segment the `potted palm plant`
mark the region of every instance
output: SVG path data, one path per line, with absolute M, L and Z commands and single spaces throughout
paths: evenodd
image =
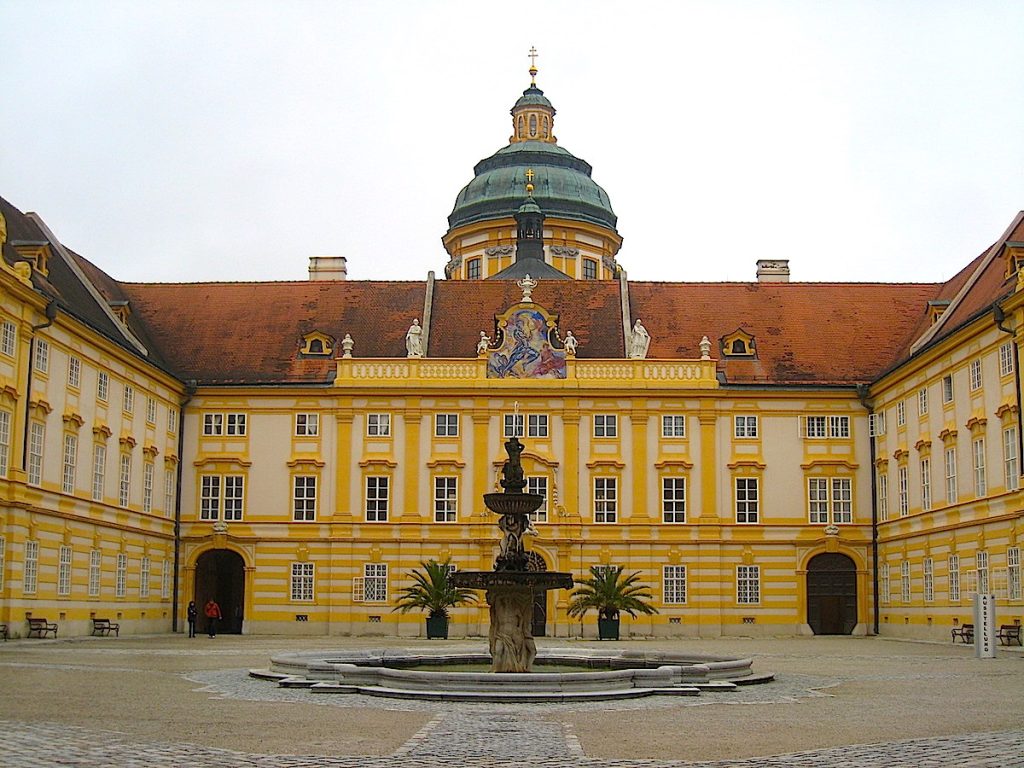
M 635 618 L 639 614 L 651 615 L 659 612 L 649 602 L 653 597 L 648 586 L 637 583 L 641 574 L 637 572 L 623 576 L 623 566 L 600 567 L 590 566 L 590 576 L 579 580 L 579 587 L 572 593 L 567 613 L 573 617 L 583 617 L 591 608 L 598 611 L 599 639 L 619 640 L 620 613 L 624 612 Z
M 405 613 L 414 609 L 419 609 L 427 612 L 426 625 L 427 639 L 448 639 L 448 629 L 449 609 L 462 604 L 476 602 L 478 596 L 470 589 L 456 588 L 449 578 L 452 569 L 448 560 L 441 562 L 432 559 L 427 561 L 421 561 L 422 570 L 417 569 L 410 572 L 413 584 L 402 589 L 394 611 Z

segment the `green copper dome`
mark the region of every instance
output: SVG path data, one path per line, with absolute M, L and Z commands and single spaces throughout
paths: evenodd
M 513 114 L 520 108 L 528 106 L 543 106 L 550 109 L 552 116 L 556 112 L 552 104 L 544 95 L 543 91 L 534 84 L 531 84 L 523 93 L 511 110 Z

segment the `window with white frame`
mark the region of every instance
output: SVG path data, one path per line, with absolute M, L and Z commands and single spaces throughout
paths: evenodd
M 918 390 L 918 416 L 925 416 L 928 412 L 929 401 L 928 398 L 928 390 L 925 386 Z
M 922 510 L 926 511 L 930 510 L 932 505 L 930 483 L 930 457 L 923 457 L 920 461 L 920 486 Z
M 880 521 L 886 521 L 888 518 L 888 477 L 884 470 L 880 470 L 877 479 L 877 498 L 879 517 Z
M 24 550 L 23 581 L 23 590 L 24 594 L 35 594 L 37 589 L 38 573 L 39 543 L 35 540 L 26 540 Z
M 144 461 L 143 506 L 143 512 L 148 514 L 152 512 L 153 503 L 154 466 L 152 462 Z
M 745 477 L 737 477 L 734 484 L 735 495 L 736 523 L 759 523 L 759 478 Z
M 130 385 L 124 385 L 123 393 L 122 410 L 126 413 L 130 414 L 134 412 L 135 389 Z
M 366 493 L 365 516 L 367 522 L 384 522 L 388 521 L 389 505 L 389 476 L 367 476 L 366 481 Z
M 451 476 L 439 476 L 434 478 L 434 522 L 455 522 L 457 518 L 458 494 L 458 478 Z
M 71 388 L 79 389 L 81 384 L 81 360 L 72 354 L 68 359 L 68 372 L 67 383 Z
M 663 604 L 686 604 L 687 598 L 686 565 L 665 565 L 663 569 Z
M 808 485 L 809 520 L 810 524 L 826 524 L 829 520 L 828 478 L 809 478 Z
M 6 477 L 9 469 L 10 449 L 11 423 L 11 416 L 10 412 L 4 410 L 0 410 L 0 477 Z
M 736 415 L 734 418 L 734 437 L 742 439 L 758 437 L 758 417 L 755 415 Z
M 245 478 L 241 475 L 224 475 L 223 480 L 224 495 L 223 506 L 223 517 L 225 521 L 237 521 L 242 519 L 244 506 L 244 494 Z
M 147 424 L 155 425 L 157 418 L 157 404 L 155 399 L 151 397 L 147 397 L 146 404 L 146 418 Z
M 1022 599 L 1021 556 L 1020 547 L 1009 547 L 1007 553 L 1008 599 L 1018 601 Z
M 947 568 L 948 588 L 949 600 L 952 602 L 959 602 L 961 598 L 960 595 L 960 567 L 958 555 L 951 555 L 948 557 Z
M 906 466 L 899 466 L 898 471 L 899 517 L 907 516 L 909 512 L 908 483 L 908 472 Z
M 202 475 L 200 479 L 200 520 L 219 520 L 221 503 L 222 496 L 221 492 L 222 478 L 218 475 Z
M 908 605 L 911 600 L 911 590 L 910 567 L 909 561 L 904 560 L 901 564 L 901 601 L 904 605 Z
M 5 320 L 2 325 L 2 332 L 0 332 L 0 353 L 6 356 L 11 357 L 15 356 L 17 335 L 17 328 L 14 323 Z
M 519 438 L 524 436 L 525 415 L 520 413 L 506 413 L 503 418 L 503 436 L 507 438 L 515 437 Z
M 2 536 L 0 536 L 0 590 L 2 590 L 4 586 L 4 582 L 6 549 L 6 539 Z
M 203 436 L 245 436 L 247 432 L 247 415 L 243 413 L 204 413 L 203 418 Z
M 386 413 L 372 413 L 367 415 L 367 436 L 376 437 L 386 437 L 391 435 L 391 423 L 390 414 Z
M 1014 363 L 1012 342 L 1006 342 L 999 347 L 999 370 L 1000 376 L 1008 376 L 1014 372 Z
M 617 523 L 617 477 L 600 477 L 594 479 L 594 523 Z
M 39 373 L 44 374 L 48 372 L 49 360 L 49 342 L 43 339 L 37 339 L 35 345 L 34 366 L 34 370 Z
M 976 565 L 976 580 L 977 590 L 979 594 L 989 594 L 989 556 L 987 551 L 981 550 L 976 553 L 975 563 Z
M 303 562 L 292 562 L 291 567 L 291 583 L 290 588 L 291 600 L 295 602 L 309 602 L 314 600 L 314 577 L 315 569 L 313 563 Z
M 736 572 L 737 604 L 760 604 L 760 567 L 756 565 L 738 565 Z
M 670 414 L 662 416 L 662 438 L 685 438 L 685 416 L 681 414 Z
M 41 482 L 45 428 L 43 424 L 39 422 L 32 422 L 30 429 L 28 457 L 27 479 L 29 484 L 38 486 Z
M 888 563 L 882 563 L 879 569 L 879 596 L 882 604 L 890 604 L 891 598 L 890 567 Z
M 850 416 L 842 415 L 840 416 L 830 416 L 828 420 L 829 434 L 830 438 L 850 438 Z
M 886 427 L 885 412 L 881 410 L 881 412 L 869 414 L 868 420 L 869 436 L 881 436 L 886 434 Z
M 69 596 L 71 591 L 72 551 L 71 546 L 62 545 L 59 549 L 57 596 Z
M 1018 441 L 1018 435 L 1016 427 L 1012 426 L 1004 429 L 1003 434 L 1004 481 L 1006 490 L 1011 491 L 1018 490 L 1019 484 Z
M 117 556 L 116 566 L 115 593 L 115 597 L 126 597 L 127 568 L 127 555 L 120 552 Z
M 171 597 L 171 564 L 165 557 L 161 564 L 161 592 L 160 597 L 166 599 Z
M 440 413 L 435 415 L 435 436 L 444 438 L 447 437 L 457 437 L 459 433 L 459 416 L 455 413 Z
M 804 426 L 804 437 L 809 438 L 825 438 L 827 435 L 827 420 L 825 416 L 803 416 Z
M 662 497 L 663 523 L 686 523 L 686 477 L 663 477 L 662 482 Z
M 905 426 L 906 422 L 906 412 L 905 401 L 900 400 L 896 405 L 897 417 L 897 423 L 898 427 Z
M 292 500 L 294 521 L 314 521 L 316 516 L 317 476 L 293 476 L 293 495 Z
M 131 455 L 126 453 L 120 453 L 120 460 L 119 485 L 119 506 L 125 507 L 129 506 L 131 486 Z
M 143 556 L 140 561 L 140 572 L 139 593 L 140 599 L 147 599 L 150 595 L 150 582 L 151 562 L 149 556 Z
M 972 440 L 972 450 L 975 490 L 976 497 L 982 497 L 986 495 L 987 491 L 987 483 L 985 453 L 985 440 L 983 436 Z
M 549 419 L 547 414 L 528 414 L 527 420 L 528 432 L 528 437 L 533 438 L 547 438 L 549 435 Z
M 958 500 L 957 475 L 957 467 L 956 448 L 953 446 L 945 449 L 944 454 L 945 483 L 946 499 L 948 504 L 955 504 Z
M 295 436 L 306 437 L 318 436 L 319 432 L 319 414 L 315 413 L 298 413 L 295 417 Z
M 243 413 L 227 413 L 225 416 L 225 433 L 229 436 L 245 436 L 247 433 L 247 416 Z
M 62 480 L 62 492 L 66 494 L 74 494 L 75 486 L 78 440 L 77 435 L 66 433 L 64 434 L 63 457 Z
M 530 519 L 535 522 L 548 522 L 548 478 L 545 476 L 530 476 L 526 478 L 527 480 L 527 492 L 531 494 L 543 496 L 544 500 L 540 507 L 535 511 L 530 513 Z
M 388 565 L 378 563 L 365 563 L 363 581 L 363 601 L 368 602 L 386 602 L 388 591 Z
M 101 568 L 102 558 L 101 551 L 97 549 L 90 550 L 89 570 L 88 591 L 88 597 L 97 597 L 100 595 L 101 581 Z
M 832 523 L 837 524 L 847 524 L 852 523 L 852 479 L 843 477 L 831 478 Z
M 109 376 L 106 372 L 100 371 L 97 378 L 97 399 L 101 402 L 107 402 L 109 395 Z
M 613 414 L 594 414 L 594 438 L 613 438 L 617 436 L 617 415 Z
M 972 360 L 969 365 L 969 386 L 971 391 L 975 391 L 981 388 L 982 384 L 982 369 L 980 360 Z
M 830 522 L 837 524 L 847 524 L 852 522 L 852 482 L 850 478 L 808 478 L 808 498 L 809 522 L 813 524 L 826 524 Z
M 953 402 L 953 379 L 952 374 L 948 374 L 942 378 L 942 395 L 943 403 L 946 404 Z
M 923 562 L 923 584 L 924 602 L 929 603 L 934 602 L 934 563 L 932 557 L 926 557 Z
M 95 443 L 93 449 L 92 478 L 92 492 L 91 496 L 94 501 L 102 501 L 104 492 L 105 480 L 105 468 L 107 451 L 105 445 L 99 443 Z
M 179 411 L 175 408 L 168 408 L 167 415 L 167 431 L 172 435 L 177 433 L 178 427 Z
M 176 480 L 174 471 L 171 469 L 166 469 L 164 475 L 164 510 L 167 514 L 174 510 L 175 504 L 175 490 Z
M 207 413 L 203 415 L 203 436 L 219 436 L 224 434 L 224 415 L 219 413 Z

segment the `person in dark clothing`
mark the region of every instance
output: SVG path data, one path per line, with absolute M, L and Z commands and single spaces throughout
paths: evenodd
M 188 637 L 193 639 L 196 635 L 196 623 L 198 612 L 197 606 L 194 601 L 190 601 L 187 608 Z
M 207 619 L 209 637 L 213 638 L 216 634 L 217 624 L 222 617 L 220 606 L 212 597 L 206 604 L 204 608 L 204 612 Z

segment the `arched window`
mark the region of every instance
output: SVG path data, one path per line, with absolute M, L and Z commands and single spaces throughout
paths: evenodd
M 529 130 L 531 138 L 537 136 L 537 117 L 534 113 L 529 116 Z
M 318 339 L 314 339 L 309 341 L 308 354 L 324 354 L 323 340 Z
M 745 341 L 741 339 L 735 339 L 732 344 L 731 353 L 737 355 L 744 355 L 748 354 L 747 346 Z
M 545 116 L 542 122 L 542 134 L 543 138 L 549 138 L 549 119 Z

